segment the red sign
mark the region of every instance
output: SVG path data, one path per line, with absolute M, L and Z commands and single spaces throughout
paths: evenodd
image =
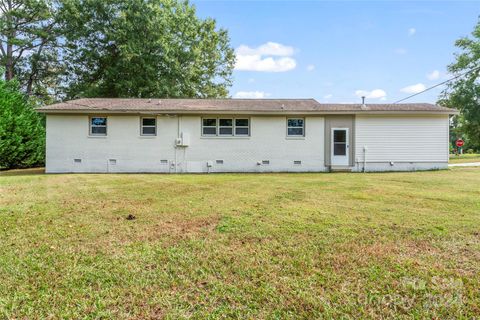
M 458 147 L 462 147 L 464 145 L 464 141 L 462 139 L 458 139 L 457 141 L 456 139 L 456 146 Z

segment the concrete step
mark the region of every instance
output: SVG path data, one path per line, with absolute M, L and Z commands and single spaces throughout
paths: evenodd
M 353 168 L 354 167 L 346 166 L 331 166 L 330 168 L 330 172 L 352 172 Z

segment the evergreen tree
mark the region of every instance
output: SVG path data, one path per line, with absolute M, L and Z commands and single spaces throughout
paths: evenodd
M 14 80 L 8 81 L 1 79 L 0 82 L 0 169 L 23 168 L 42 165 L 44 163 L 45 141 L 45 131 L 42 122 L 42 117 L 37 113 L 26 95 L 20 91 L 18 82 Z

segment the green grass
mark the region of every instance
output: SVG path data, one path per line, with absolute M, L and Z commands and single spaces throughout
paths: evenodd
M 480 162 L 480 154 L 466 154 L 458 155 L 450 154 L 450 157 L 449 162 L 452 163 L 461 163 L 476 162 Z
M 471 319 L 480 317 L 480 169 L 460 168 L 453 170 L 409 173 L 323 174 L 113 175 L 50 175 L 4 172 L 0 176 L 0 318 L 35 319 L 86 319 L 203 318 L 279 319 L 292 318 L 315 319 L 401 318 L 410 319 Z M 134 220 L 125 219 L 130 214 L 136 216 Z

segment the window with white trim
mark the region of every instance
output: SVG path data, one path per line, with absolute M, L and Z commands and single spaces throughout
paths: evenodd
M 221 117 L 217 118 L 202 118 L 202 136 L 232 136 L 245 137 L 250 135 L 250 123 L 249 118 L 230 118 Z
M 215 118 L 206 118 L 202 119 L 202 135 L 207 136 L 216 136 L 217 134 L 217 119 Z
M 292 137 L 303 137 L 305 134 L 305 120 L 302 118 L 288 118 L 287 121 L 287 136 Z
M 91 117 L 90 120 L 90 135 L 101 136 L 106 136 L 107 134 L 107 118 L 105 117 Z
M 219 135 L 222 136 L 232 136 L 233 134 L 233 119 L 228 119 L 220 118 L 219 121 Z
M 141 135 L 146 136 L 155 136 L 156 134 L 156 118 L 154 117 L 142 117 L 141 120 Z
M 243 118 L 236 118 L 235 121 L 235 135 L 238 136 L 249 136 L 249 119 Z

